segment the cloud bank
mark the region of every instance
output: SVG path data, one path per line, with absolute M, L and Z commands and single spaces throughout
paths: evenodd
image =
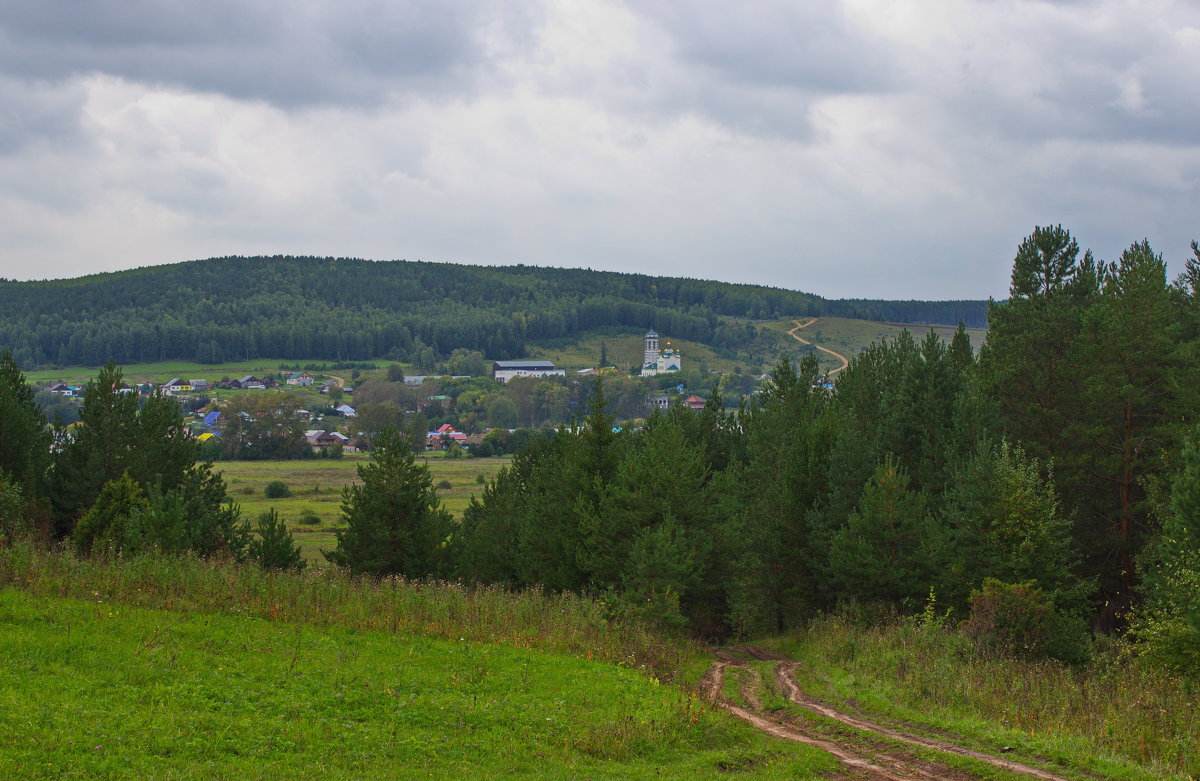
M 1200 214 L 1200 10 L 1187 2 L 993 2 L 989 0 L 843 0 L 839 3 L 593 2 L 391 2 L 364 0 L 189 4 L 140 0 L 102 0 L 68 5 L 5 1 L 0 12 L 0 275 L 25 279 L 68 276 L 224 254 L 282 253 L 592 267 L 772 284 L 831 296 L 933 298 L 1004 296 L 1015 244 L 1037 224 L 1062 223 L 1105 259 L 1145 236 L 1179 271 Z

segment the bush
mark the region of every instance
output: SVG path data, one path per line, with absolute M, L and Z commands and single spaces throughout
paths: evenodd
M 982 652 L 999 652 L 1031 657 L 1048 657 L 1075 665 L 1086 663 L 1090 653 L 1091 639 L 1084 621 L 1058 611 L 1043 592 L 1032 583 L 1008 584 L 992 578 L 984 579 L 982 590 L 972 591 L 970 615 L 961 628 Z
M 311 509 L 302 510 L 296 522 L 301 525 L 312 526 L 320 525 L 322 521 L 320 517 Z
M 264 496 L 269 499 L 277 499 L 291 497 L 292 493 L 288 485 L 284 482 L 280 480 L 273 480 L 266 484 L 264 491 Z
M 436 487 L 440 490 L 447 490 L 453 488 L 452 483 L 448 480 L 443 479 L 437 483 Z

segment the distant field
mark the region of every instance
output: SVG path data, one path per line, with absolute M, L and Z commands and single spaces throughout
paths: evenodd
M 161 382 L 177 377 L 187 379 L 198 378 L 218 381 L 223 377 L 239 377 L 251 374 L 259 375 L 279 373 L 281 365 L 329 364 L 333 361 L 313 359 L 283 360 L 279 359 L 255 359 L 246 361 L 217 364 L 203 364 L 181 361 L 123 365 L 122 370 L 126 379 L 135 382 L 156 381 Z M 99 367 L 68 367 L 24 372 L 30 383 L 44 384 L 53 381 L 82 384 L 95 377 Z M 332 373 L 349 379 L 350 370 L 341 371 L 330 369 Z M 375 361 L 377 368 L 385 367 L 390 363 L 386 361 Z
M 609 334 L 589 333 L 581 334 L 573 343 L 553 346 L 533 345 L 529 351 L 531 358 L 550 360 L 560 367 L 569 370 L 598 366 L 602 342 L 605 346 L 610 363 L 624 370 L 641 365 L 644 353 L 644 331 L 639 330 L 625 334 Z M 775 342 L 770 340 L 740 349 L 734 357 L 720 354 L 709 345 L 677 338 L 666 332 L 660 332 L 660 347 L 665 347 L 668 342 L 682 353 L 683 370 L 690 371 L 703 368 L 710 372 L 722 374 L 732 372 L 736 366 L 745 370 L 757 366 L 765 369 L 777 362 L 780 350 L 791 350 L 793 346 L 783 341 Z M 754 323 L 756 328 L 762 329 L 766 324 Z M 743 324 L 749 321 L 732 321 Z
M 322 564 L 321 550 L 331 550 L 335 544 L 332 528 L 341 523 L 342 486 L 357 483 L 356 466 L 370 459 L 364 454 L 347 454 L 342 460 L 247 461 L 226 461 L 215 463 L 215 469 L 223 474 L 231 497 L 241 506 L 243 517 L 254 521 L 261 513 L 274 508 L 292 531 L 305 558 L 314 563 Z M 504 457 L 447 459 L 438 455 L 419 459 L 429 466 L 435 487 L 444 480 L 450 482 L 451 488 L 437 490 L 443 506 L 458 518 L 469 503 L 470 497 L 483 489 L 477 478 L 491 479 L 510 460 Z M 280 499 L 266 499 L 264 493 L 266 483 L 279 479 L 288 485 L 293 496 Z M 320 518 L 320 525 L 301 525 L 298 520 L 304 510 L 310 510 Z
M 886 339 L 895 339 L 903 330 L 909 330 L 918 341 L 931 329 L 944 339 L 949 340 L 956 329 L 950 326 L 889 323 L 834 317 L 821 317 L 814 323 L 798 332 L 803 338 L 851 358 L 861 352 L 868 346 Z M 768 322 L 766 326 L 779 331 L 785 332 L 795 327 L 795 319 L 803 323 L 811 319 L 807 316 L 794 319 L 784 319 Z M 968 328 L 967 333 L 976 352 L 986 339 L 987 329 Z M 822 369 L 835 368 L 839 363 L 830 357 L 819 354 Z

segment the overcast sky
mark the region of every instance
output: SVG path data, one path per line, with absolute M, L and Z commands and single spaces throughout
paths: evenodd
M 1005 296 L 1015 246 L 1037 224 L 1061 223 L 1105 260 L 1145 237 L 1178 274 L 1200 227 L 1200 4 L 1149 0 L 1026 2 L 931 0 L 758 1 L 384 0 L 61 0 L 0 0 L 0 277 L 53 278 L 230 254 L 291 254 L 596 268 L 769 284 L 835 297 L 980 298 Z

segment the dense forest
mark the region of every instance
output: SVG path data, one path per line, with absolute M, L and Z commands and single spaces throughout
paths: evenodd
M 184 359 L 210 363 L 257 358 L 352 360 L 384 358 L 430 366 L 460 348 L 480 351 L 490 360 L 521 357 L 530 342 L 565 337 L 603 326 L 655 328 L 679 338 L 712 344 L 719 339 L 720 317 L 761 319 L 823 315 L 917 323 L 986 325 L 986 301 L 832 301 L 810 294 L 760 286 L 587 270 L 528 267 L 476 267 L 434 263 L 301 257 L 226 257 L 63 280 L 27 282 L 0 280 L 0 347 L 8 347 L 22 367 L 99 365 L 110 359 L 122 364 Z

